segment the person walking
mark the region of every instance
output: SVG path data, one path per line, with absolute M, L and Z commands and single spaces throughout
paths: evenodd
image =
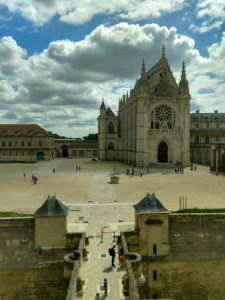
M 143 173 L 142 169 L 141 171 L 140 169 L 140 175 L 142 178 Z
M 115 245 L 113 245 L 113 247 L 109 249 L 109 253 L 112 258 L 111 264 L 112 262 L 112 267 L 115 267 L 114 263 L 115 259 L 115 254 L 116 256 L 115 249 Z
M 120 268 L 124 268 L 123 267 L 124 260 L 122 255 L 120 255 L 119 260 L 119 261 Z
M 26 176 L 25 172 L 24 175 L 24 181 L 26 177 Z
M 103 284 L 104 288 L 104 295 L 107 296 L 108 290 L 108 285 L 106 277 L 104 280 L 104 286 Z
M 129 169 L 127 169 L 127 175 L 129 175 Z

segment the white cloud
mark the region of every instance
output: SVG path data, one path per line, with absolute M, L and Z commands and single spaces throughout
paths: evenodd
M 201 24 L 197 25 L 191 24 L 190 29 L 194 29 L 192 30 L 201 33 L 205 33 L 215 28 L 220 29 L 225 20 L 225 1 L 223 0 L 198 0 L 196 7 L 197 14 L 196 17 L 201 20 L 203 20 Z
M 202 57 L 195 48 L 194 40 L 187 36 L 178 34 L 176 28 L 161 27 L 155 24 L 149 24 L 144 26 L 121 23 L 111 27 L 99 26 L 81 42 L 75 42 L 68 40 L 61 40 L 50 43 L 48 48 L 41 53 L 26 57 L 26 51 L 20 47 L 12 37 L 3 37 L 0 42 L 0 71 L 2 80 L 0 80 L 0 110 L 1 122 L 23 122 L 32 123 L 36 122 L 48 129 L 57 130 L 60 126 L 65 135 L 77 136 L 79 130 L 79 135 L 86 135 L 90 131 L 97 131 L 97 122 L 98 110 L 102 98 L 116 112 L 119 98 L 134 85 L 136 77 L 140 76 L 142 59 L 144 56 L 147 70 L 159 60 L 162 44 L 166 44 L 166 55 L 178 82 L 180 78 L 182 60 L 185 60 L 187 67 L 187 76 L 190 81 L 190 90 L 197 106 L 206 111 L 213 111 L 213 109 L 223 109 L 225 82 L 225 33 L 219 43 L 215 43 L 209 47 L 209 57 Z M 205 93 L 201 93 L 202 89 Z
M 9 11 L 14 13 L 18 13 L 38 26 L 42 25 L 50 20 L 53 16 L 58 14 L 61 21 L 70 24 L 83 24 L 91 20 L 94 16 L 102 14 L 109 16 L 113 16 L 119 19 L 141 20 L 153 17 L 159 17 L 165 14 L 179 10 L 183 7 L 185 0 L 130 0 L 113 0 L 109 1 L 101 0 L 96 1 L 94 0 L 39 0 L 0 0 L 0 5 L 4 5 L 8 7 Z

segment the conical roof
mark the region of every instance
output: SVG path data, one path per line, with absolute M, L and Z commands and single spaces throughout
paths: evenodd
M 164 213 L 169 213 L 171 212 L 167 210 L 155 196 L 153 192 L 153 194 L 146 193 L 148 194 L 138 203 L 133 206 L 138 214 L 147 214 Z
M 113 115 L 114 117 L 114 114 L 111 109 L 112 108 L 108 107 L 106 113 L 106 115 Z
M 106 109 L 103 99 L 100 107 L 100 110 L 106 110 Z
M 55 196 L 48 196 L 47 200 L 44 203 L 34 214 L 35 217 L 54 216 L 67 216 L 69 208 L 66 206 L 59 200 Z

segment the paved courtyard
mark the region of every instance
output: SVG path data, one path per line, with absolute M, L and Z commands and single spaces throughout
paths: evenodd
M 83 297 L 77 299 L 92 300 L 98 291 L 102 296 L 101 286 L 105 277 L 108 279 L 109 289 L 108 300 L 123 299 L 121 279 L 125 272 L 118 268 L 118 261 L 116 261 L 116 268 L 111 268 L 110 259 L 108 255 L 108 249 L 113 243 L 113 231 L 118 235 L 120 230 L 134 229 L 134 212 L 133 205 L 142 199 L 148 193 L 154 193 L 168 210 L 175 210 L 179 209 L 179 196 L 187 197 L 187 207 L 212 208 L 225 207 L 225 176 L 217 176 L 209 171 L 209 167 L 197 166 L 197 171 L 184 170 L 184 174 L 175 174 L 173 170 L 156 170 L 150 169 L 149 175 L 144 168 L 142 177 L 139 176 L 139 169 L 135 169 L 135 176 L 129 176 L 125 174 L 128 166 L 122 163 L 108 162 L 96 162 L 89 159 L 78 160 L 59 159 L 47 162 L 39 162 L 35 164 L 0 164 L 0 211 L 13 211 L 29 213 L 34 213 L 46 199 L 48 195 L 53 195 L 70 207 L 68 219 L 68 231 L 86 231 L 90 241 L 88 259 L 80 270 L 81 279 L 84 280 Z M 111 171 L 115 168 L 120 177 L 120 184 L 115 185 L 109 184 Z M 31 179 L 32 173 L 39 178 L 35 186 Z M 101 244 L 101 231 L 105 231 L 103 242 Z M 81 170 L 76 172 L 76 165 L 81 165 Z M 57 170 L 53 175 L 53 168 Z

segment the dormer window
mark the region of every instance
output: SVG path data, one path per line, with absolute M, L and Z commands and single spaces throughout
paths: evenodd
M 30 136 L 32 135 L 32 130 L 28 130 L 28 134 L 27 132 L 28 136 Z
M 19 135 L 19 131 L 15 131 L 15 136 L 18 136 Z
M 6 134 L 6 130 L 3 130 L 2 132 L 2 136 L 5 136 Z

